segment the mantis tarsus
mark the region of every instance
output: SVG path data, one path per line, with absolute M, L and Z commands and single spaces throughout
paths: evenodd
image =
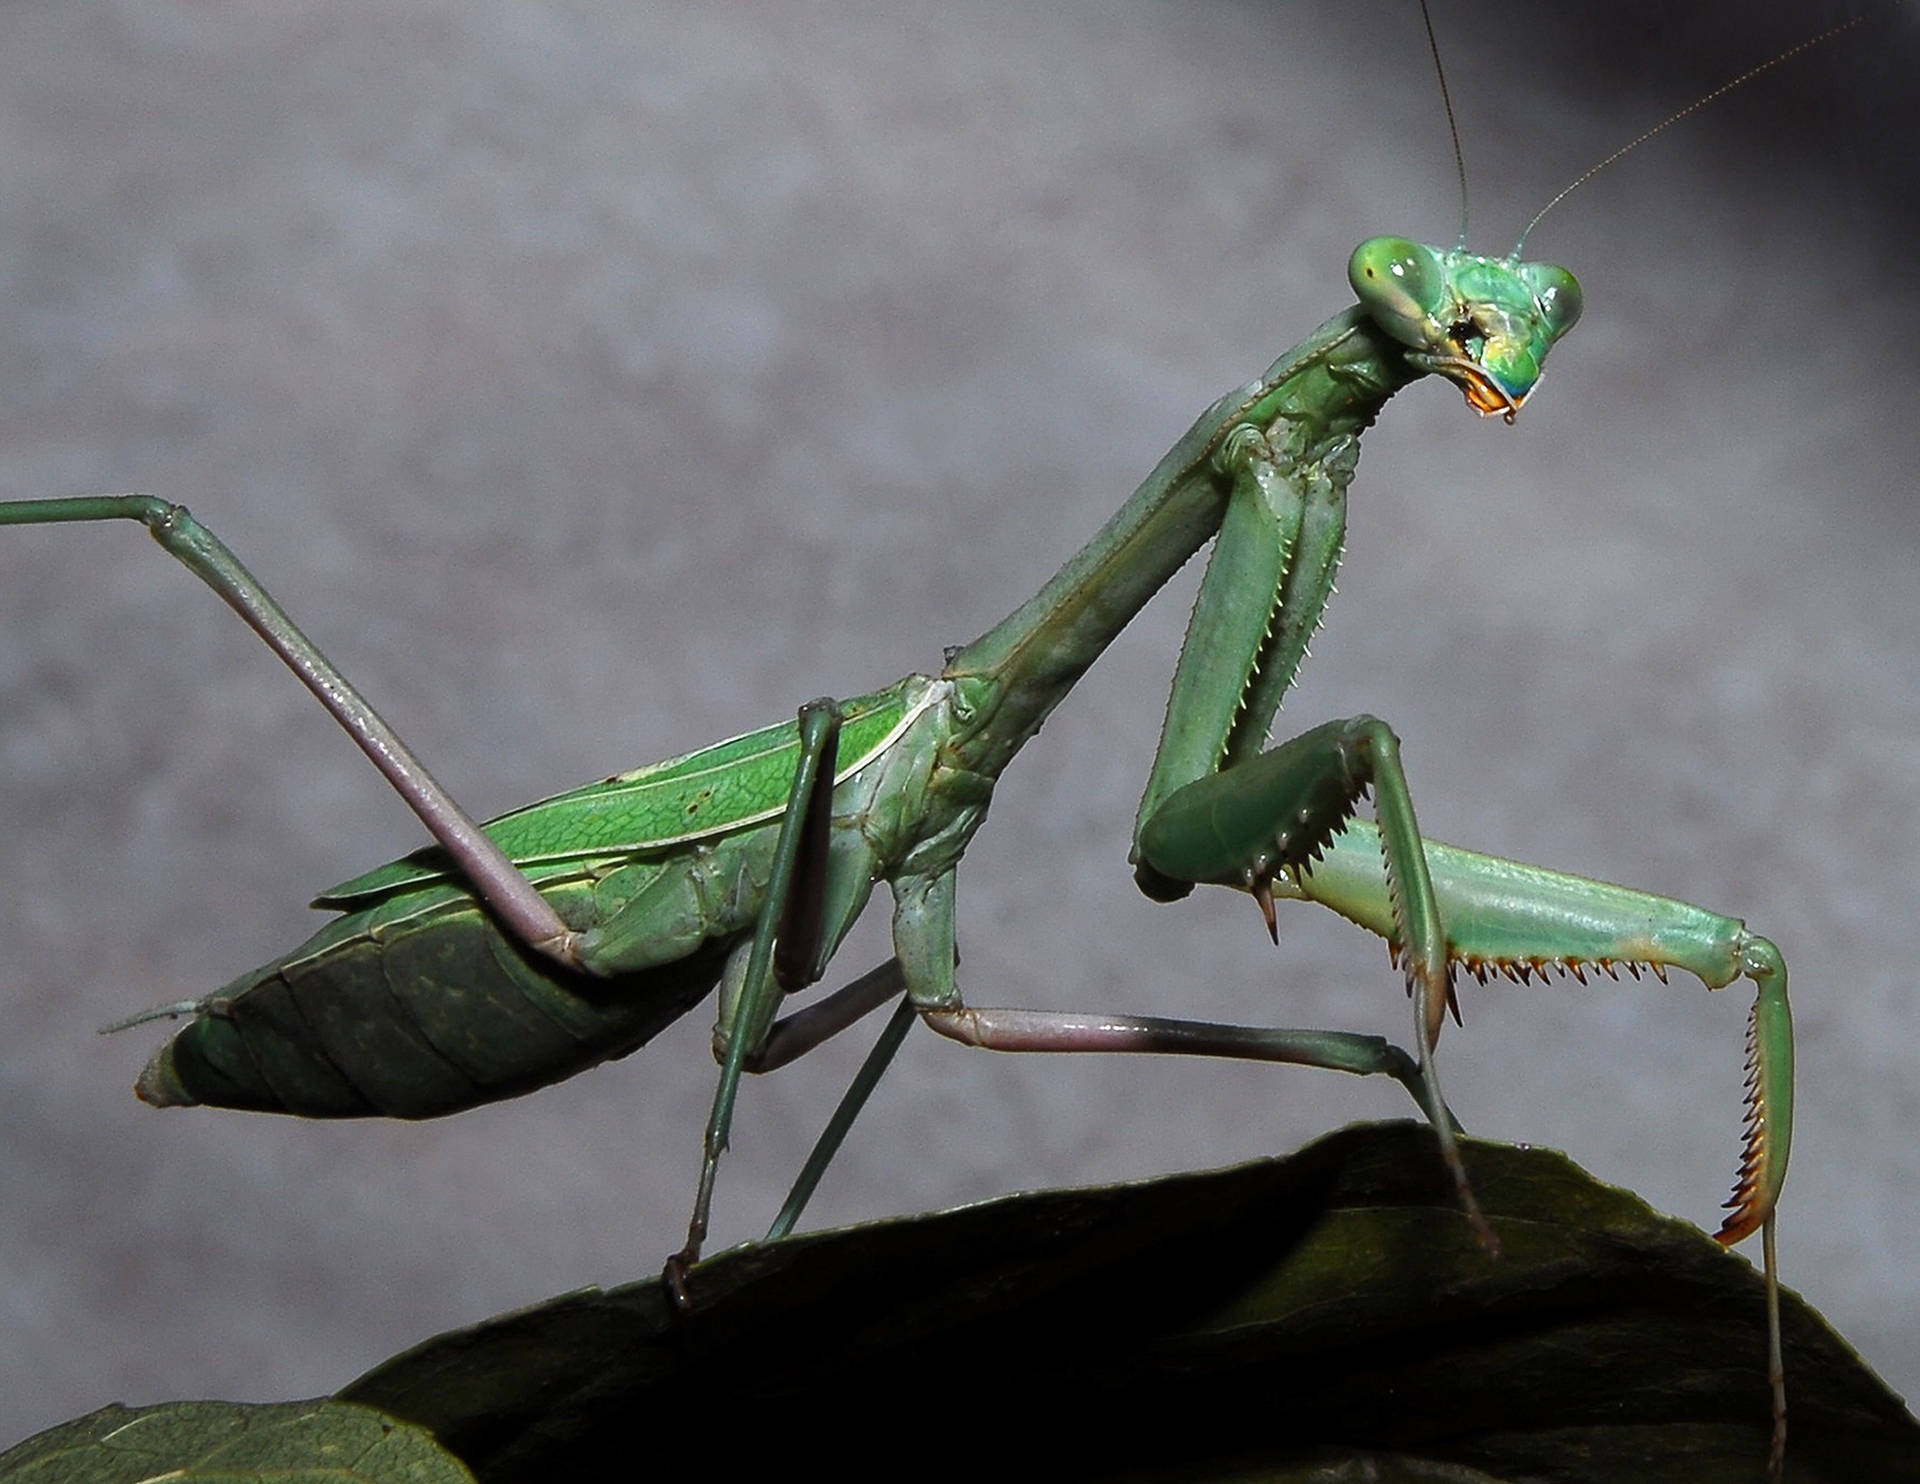
M 1269 353 L 1274 338 L 1290 339 L 1307 323 L 1319 317 L 1328 305 L 1326 293 L 1307 301 L 1307 309 L 1295 311 L 1277 309 L 1269 313 L 1255 288 L 1250 283 L 1237 290 L 1237 295 L 1244 303 L 1243 312 L 1261 321 L 1262 333 L 1252 338 L 1264 342 L 1264 350 Z M 916 642 L 904 648 L 902 652 L 904 662 L 918 662 L 925 656 L 927 643 L 938 639 L 963 637 L 1000 606 L 1002 597 L 1011 597 L 1019 587 L 1009 583 L 1006 591 L 997 590 L 989 598 L 976 590 L 957 617 L 942 620 L 943 627 L 936 627 L 928 634 L 914 636 Z M 1353 704 L 1315 702 L 1297 709 L 1303 723 L 1324 715 L 1339 714 L 1363 706 L 1371 706 L 1406 727 L 1406 714 L 1393 687 L 1371 681 L 1352 685 Z M 1067 534 L 1078 535 L 1076 528 L 1087 524 L 1086 512 L 1099 507 L 1099 497 L 1090 494 L 1082 509 L 1070 520 L 1058 517 L 1049 528 L 1050 534 L 1044 540 L 1037 538 L 1012 544 L 1046 548 L 1036 563 L 1035 578 L 1045 575 L 1043 570 L 1069 543 L 1063 538 Z M 1353 582 L 1359 590 L 1349 594 L 1337 608 L 1334 643 L 1340 630 L 1349 627 L 1370 628 L 1368 607 L 1374 600 L 1376 590 L 1367 588 L 1357 576 Z M 1357 518 L 1366 506 L 1368 489 L 1394 481 L 1380 466 L 1382 451 L 1376 444 L 1380 434 L 1375 434 L 1376 445 L 1369 447 L 1367 466 L 1362 470 L 1361 483 L 1356 492 Z M 1199 382 L 1208 386 L 1208 391 L 1194 399 L 1196 403 L 1212 393 L 1214 383 L 1221 384 L 1242 373 L 1242 362 L 1249 370 L 1252 362 L 1244 355 L 1237 361 L 1223 356 Z M 697 726 L 689 733 L 675 730 L 667 734 L 669 740 L 659 745 L 649 744 L 636 752 L 624 744 L 613 750 L 613 760 L 624 760 L 627 756 L 674 750 L 675 742 L 691 743 L 699 739 L 702 730 Z M 1715 892 L 1702 891 L 1698 894 L 1729 905 L 1748 907 L 1759 916 L 1763 924 L 1770 923 L 1770 913 L 1762 910 L 1763 905 L 1749 889 L 1738 892 L 1721 889 Z M 857 689 L 862 675 L 882 675 L 901 668 L 901 663 L 886 660 L 877 666 L 872 661 L 862 661 L 859 665 L 846 667 L 846 689 Z M 1496 435 L 1486 435 L 1477 440 L 1479 444 L 1492 446 L 1485 462 L 1521 461 L 1523 456 L 1513 453 L 1515 444 Z M 1091 483 L 1124 484 L 1129 477 L 1138 474 L 1139 457 L 1113 459 L 1114 473 Z M 1426 768 L 1440 761 L 1434 755 L 1444 749 L 1429 741 L 1419 740 L 1413 743 L 1417 757 L 1416 772 L 1424 779 Z M 1311 1013 L 1296 1010 L 1292 1004 L 1283 1000 L 1284 990 L 1275 997 L 1275 1017 L 1307 1024 L 1315 1019 Z M 1474 843 L 1480 838 L 1473 824 L 1456 822 L 1439 826 L 1437 832 Z M 1376 960 L 1362 954 L 1354 960 L 1356 966 L 1347 975 L 1350 982 L 1357 983 L 1375 972 Z M 1482 491 L 1469 490 L 1436 497 L 1456 506 L 1468 500 L 1494 500 L 1499 498 Z M 1444 423 L 1439 436 L 1448 440 L 1446 446 L 1451 450 L 1474 435 L 1472 429 L 1448 427 Z M 1670 867 L 1662 883 L 1692 892 L 1691 882 L 1682 866 Z M 763 704 L 757 708 L 738 709 L 734 719 L 735 725 L 750 723 L 773 713 Z M 1251 966 L 1237 972 L 1239 977 L 1270 974 L 1269 958 L 1250 958 Z M 795 678 L 809 690 L 833 682 L 833 676 L 819 676 L 810 671 Z M 1483 1029 L 1498 1016 L 1492 1005 L 1476 1015 L 1473 1005 L 1469 1005 L 1469 1017 L 1480 1022 L 1476 1029 Z M 1462 570 L 1456 578 L 1449 578 L 1449 585 L 1471 593 L 1474 580 L 1472 572 Z M 310 616 L 324 632 L 326 626 L 311 600 L 303 600 L 297 605 L 301 614 Z M 1185 418 L 1176 415 L 1169 425 L 1155 434 L 1159 443 L 1164 444 Z M 1444 786 L 1437 789 L 1429 784 L 1418 791 L 1420 797 L 1434 807 L 1433 795 L 1448 793 Z M 1269 1096 L 1274 1104 L 1289 1102 L 1289 1091 L 1284 1085 L 1287 1079 L 1283 1078 L 1281 1084 Z M 1741 491 L 1725 493 L 1722 504 L 1731 511 L 1739 511 Z M 196 497 L 195 502 L 203 513 L 212 514 L 219 508 L 210 496 Z M 1142 758 L 1152 742 L 1150 737 L 1129 748 L 1132 757 Z M 1673 847 L 1673 860 L 1686 863 L 1692 852 L 1683 844 Z M 1552 847 L 1534 847 L 1526 853 L 1550 859 L 1557 858 Z M 1449 1042 L 1449 1056 L 1458 1057 L 1467 1041 L 1457 1037 Z M 1246 928 L 1246 924 L 1237 922 L 1238 914 L 1226 913 L 1227 931 Z M 1560 390 L 1558 381 L 1550 390 L 1549 403 L 1570 394 Z M 1294 976 L 1291 959 L 1286 959 L 1280 976 L 1290 981 Z M 1498 781 L 1488 781 L 1476 796 L 1499 791 Z M 1610 870 L 1608 874 L 1632 876 L 1631 867 L 1621 866 Z M 1445 410 L 1445 423 L 1457 421 L 1455 409 L 1450 404 Z M 1356 559 L 1365 551 L 1366 541 L 1364 535 L 1356 540 Z M 1562 254 L 1584 270 L 1585 264 L 1570 250 Z M 1013 821 L 1003 820 L 994 833 L 1005 833 L 1012 828 Z M 260 543 L 250 540 L 243 543 L 250 552 L 260 552 Z M 1064 1002 L 1087 1002 L 1087 995 L 1082 991 Z M 657 518 L 662 527 L 671 524 L 672 511 Z M 1158 709 L 1158 697 L 1144 704 L 1149 712 Z M 979 948 L 970 946 L 970 960 L 982 957 Z M 1461 1092 L 1461 1077 L 1456 1074 L 1454 1090 L 1457 1097 Z M 1576 584 L 1581 574 L 1575 573 L 1566 578 L 1569 585 Z M 1563 369 L 1556 376 L 1562 381 L 1574 374 Z M 1621 615 L 1622 626 L 1629 624 L 1633 615 L 1629 613 Z M 993 974 L 998 982 L 1005 983 L 1005 970 Z M 1179 1009 L 1177 998 L 1171 1003 L 1160 1002 L 1170 1009 Z M 1722 1044 L 1715 1048 L 1725 1059 L 1728 1048 Z M 1457 600 L 1470 605 L 1475 600 L 1469 596 Z M 1172 914 L 1152 914 L 1158 922 Z M 1716 1149 L 1710 1157 L 1716 1160 L 1724 1156 Z M 1441 802 L 1457 808 L 1450 796 Z M 1711 437 L 1709 430 L 1700 430 L 1698 436 Z M 1130 779 L 1134 768 L 1121 770 Z M 149 562 L 154 559 L 143 552 L 140 557 Z M 965 420 L 957 413 L 952 415 L 955 422 Z M 1356 1002 L 1365 998 L 1357 993 L 1352 996 Z M 1402 214 L 1396 213 L 1392 220 L 1402 220 Z M 1158 927 L 1158 932 L 1170 931 L 1169 927 Z M 572 770 L 577 773 L 587 770 L 576 767 Z M 714 735 L 728 728 L 714 729 Z M 1540 416 L 1538 409 L 1529 416 Z M 1405 410 L 1396 407 L 1396 415 Z M 1549 837 L 1553 831 L 1543 830 Z M 154 605 L 142 604 L 142 609 Z

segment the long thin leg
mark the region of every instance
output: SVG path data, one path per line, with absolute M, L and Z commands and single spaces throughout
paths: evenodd
M 1321 1067 L 1360 1075 L 1385 1074 L 1400 1082 L 1423 1109 L 1427 1108 L 1426 1090 L 1417 1060 L 1381 1037 L 1354 1033 L 1250 1027 L 1165 1018 L 962 1007 L 920 1011 L 931 1027 L 964 1044 L 997 1050 L 1201 1055 Z M 770 1071 L 787 1063 L 851 1024 L 906 987 L 901 962 L 896 956 L 824 1000 L 777 1023 L 762 1053 L 747 1062 L 748 1072 Z M 770 1240 L 788 1234 L 908 1029 L 918 1008 L 908 999 L 900 1005 L 842 1099 L 767 1235 Z M 1442 1104 L 1441 1115 L 1455 1134 L 1462 1132 L 1456 1117 Z
M 1775 1219 L 1770 1212 L 1762 1228 L 1763 1259 L 1766 1283 L 1769 1342 L 1768 1359 L 1768 1374 L 1773 1406 L 1773 1424 L 1769 1453 L 1767 1477 L 1771 1480 L 1781 1479 L 1787 1440 L 1787 1409 L 1776 1258 Z
M 1460 1127 L 1442 1100 L 1429 1101 L 1427 1077 L 1412 1055 L 1380 1037 L 1347 1032 L 1251 1027 L 1155 1017 L 970 1007 L 963 1002 L 955 975 L 953 874 L 895 881 L 894 947 L 911 999 L 931 1028 L 965 1044 L 1006 1051 L 1117 1052 L 1212 1056 L 1319 1067 L 1361 1075 L 1385 1074 L 1400 1082 L 1424 1108 L 1437 1106 L 1439 1122 L 1451 1137 Z
M 787 955 L 776 961 L 776 940 L 782 932 L 815 943 L 819 925 L 798 920 L 806 914 L 794 902 L 810 903 L 817 918 L 820 898 L 808 881 L 817 880 L 826 868 L 829 811 L 840 724 L 839 708 L 828 698 L 804 704 L 799 713 L 799 759 L 777 842 L 765 898 L 755 927 L 742 984 L 733 1005 L 731 1024 L 723 1027 L 726 1049 L 703 1142 L 702 1168 L 685 1246 L 667 1261 L 664 1278 L 676 1306 L 686 1305 L 685 1274 L 697 1261 L 704 1242 L 719 1158 L 726 1147 L 741 1076 L 770 1033 L 780 998 L 787 989 L 776 970 L 792 961 Z
M 932 1029 L 966 1045 L 1005 1052 L 1134 1053 L 1216 1057 L 1316 1067 L 1359 1075 L 1384 1074 L 1399 1082 L 1423 1109 L 1429 1108 L 1426 1087 L 1419 1061 L 1383 1037 L 1347 1032 L 1245 1026 L 1159 1017 L 1065 1012 L 960 1005 L 925 1009 L 921 1016 Z M 1459 1123 L 1442 1102 L 1438 1117 L 1453 1133 L 1461 1132 Z
M 841 1032 L 905 990 L 905 980 L 898 958 L 891 958 L 822 999 L 776 1022 L 757 1051 L 750 1051 L 744 1069 L 757 1075 L 777 1070 Z M 716 1053 L 724 1056 L 723 1044 Z
M 565 968 L 579 969 L 574 934 L 526 877 L 431 775 L 413 752 L 298 627 L 229 549 L 183 507 L 146 494 L 107 494 L 58 499 L 0 502 L 0 525 L 131 520 L 144 524 L 159 544 L 210 587 L 273 649 L 356 743 L 462 869 L 475 890 L 516 938 Z
M 868 1054 L 807 1159 L 766 1236 L 770 1241 L 789 1234 L 856 1118 L 898 1050 L 914 1020 L 917 1008 L 904 997 Z

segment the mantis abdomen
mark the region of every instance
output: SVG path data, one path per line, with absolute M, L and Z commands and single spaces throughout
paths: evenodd
M 444 1115 L 548 1085 L 638 1048 L 710 993 L 737 934 L 706 930 L 726 923 L 687 921 L 672 898 L 692 895 L 690 857 L 574 869 L 538 884 L 565 919 L 583 929 L 600 925 L 643 896 L 682 920 L 680 937 L 693 940 L 678 957 L 610 978 L 567 973 L 510 939 L 469 894 L 445 884 L 407 892 L 335 919 L 300 947 L 222 987 L 150 1061 L 137 1083 L 141 1098 L 158 1106 L 209 1105 L 321 1118 L 379 1116 L 417 1119 Z M 762 825 L 723 842 L 700 863 L 732 870 L 749 916 L 758 904 L 751 868 L 770 845 L 772 831 Z
M 707 995 L 761 913 L 799 741 L 794 723 L 783 723 L 529 805 L 484 826 L 593 956 L 593 972 L 571 972 L 504 931 L 442 849 L 433 846 L 322 893 L 314 905 L 342 912 L 299 947 L 191 1006 L 195 1018 L 154 1055 L 136 1085 L 143 1099 L 158 1106 L 208 1105 L 318 1117 L 435 1117 L 531 1091 L 635 1050 Z M 872 794 L 920 749 L 896 745 L 942 691 L 911 676 L 893 689 L 845 703 L 846 763 L 835 795 L 842 879 L 832 943 L 862 907 L 881 862 L 869 850 L 890 826 L 871 809 Z

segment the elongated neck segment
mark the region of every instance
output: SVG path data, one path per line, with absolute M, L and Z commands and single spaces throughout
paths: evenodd
M 1077 680 L 1149 599 L 1220 529 L 1234 481 L 1222 450 L 1236 429 L 1255 428 L 1296 468 L 1312 467 L 1346 486 L 1353 460 L 1323 457 L 1363 433 L 1392 394 L 1424 373 L 1359 305 L 1330 320 L 1274 364 L 1265 375 L 1209 407 L 1107 524 L 1030 600 L 975 641 L 950 654 L 945 676 L 974 683 L 976 720 L 959 741 L 969 769 L 997 775 Z

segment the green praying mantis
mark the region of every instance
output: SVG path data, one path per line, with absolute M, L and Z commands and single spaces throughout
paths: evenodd
M 1255 488 L 1263 488 L 1263 475 L 1259 470 L 1268 461 L 1261 456 L 1258 447 L 1254 447 L 1244 440 L 1240 440 L 1240 444 L 1233 455 L 1229 455 L 1229 464 L 1234 458 L 1244 462 L 1244 468 L 1240 468 L 1229 481 L 1228 471 L 1223 468 L 1206 473 L 1206 480 L 1213 482 L 1229 482 L 1229 484 L 1249 484 Z M 1434 982 L 1434 976 L 1429 968 L 1423 986 L 1423 995 L 1426 999 L 1423 1003 L 1423 1010 L 1429 1014 L 1438 1008 L 1440 1001 L 1440 991 Z M 921 950 L 920 955 L 920 968 L 930 975 L 935 975 L 941 966 L 943 958 L 936 944 L 934 950 Z M 854 708 L 855 715 L 850 718 L 852 726 L 857 726 L 863 722 L 870 722 L 875 713 L 881 716 L 891 716 L 891 712 L 887 712 L 884 705 L 879 705 L 874 712 L 860 712 L 859 708 Z M 1209 680 L 1203 680 L 1192 687 L 1197 694 L 1205 698 L 1218 692 Z M 1315 776 L 1325 776 L 1325 768 L 1321 768 L 1321 764 L 1326 761 L 1321 758 L 1307 758 L 1306 763 L 1312 771 L 1308 778 Z M 1334 858 L 1334 864 L 1345 864 L 1351 860 L 1364 860 L 1370 856 L 1368 850 L 1361 850 L 1357 856 L 1342 856 L 1337 849 Z M 1273 881 L 1269 881 L 1268 885 L 1284 893 L 1292 884 L 1283 873 Z M 1332 867 L 1326 872 L 1319 873 L 1319 880 L 1323 885 L 1332 879 Z M 1442 894 L 1442 911 L 1440 917 L 1444 923 L 1450 915 L 1446 910 L 1446 895 Z M 899 713 L 901 717 L 915 705 L 921 705 L 917 698 L 912 705 L 906 705 L 903 700 Z M 923 708 L 913 715 L 917 722 L 924 719 L 930 711 Z M 1364 899 L 1356 907 L 1356 912 L 1364 912 L 1368 909 Z M 776 809 L 785 795 L 781 795 L 781 789 L 776 788 L 776 803 Z M 943 910 L 939 904 L 935 904 L 935 911 L 932 915 L 939 919 Z M 844 739 L 843 744 L 843 754 L 847 754 L 844 750 L 852 746 L 852 739 Z M 1349 1050 L 1356 1048 L 1356 1042 L 1339 1042 Z M 1292 632 L 1297 635 L 1300 630 L 1300 621 L 1297 617 Z M 1382 710 L 1392 717 L 1392 705 L 1382 705 Z M 1379 896 L 1375 888 L 1375 897 L 1371 898 L 1375 907 L 1379 906 Z M 1368 744 L 1379 748 L 1380 741 L 1376 737 Z M 1323 733 L 1320 740 L 1328 744 L 1332 739 Z M 1173 839 L 1170 845 L 1181 845 L 1181 839 Z M 1366 737 L 1355 737 L 1356 745 L 1364 741 Z M 1215 432 L 1232 432 L 1221 428 L 1215 428 Z M 1297 756 L 1291 760 L 1296 764 L 1301 761 Z M 1168 764 L 1173 767 L 1173 772 L 1179 772 L 1179 767 Z M 1212 461 L 1212 450 L 1207 457 Z M 1444 1126 L 1444 1119 L 1440 1119 L 1440 1125 Z M 1253 750 L 1258 752 L 1258 742 Z M 1365 896 L 1365 886 L 1361 891 Z M 1287 521 L 1293 516 L 1286 516 Z M 857 757 L 859 753 L 851 753 Z M 975 651 L 980 648 L 975 645 Z M 962 651 L 963 656 L 967 651 Z M 1241 751 L 1246 751 L 1243 746 Z M 1240 862 L 1243 867 L 1245 862 Z M 1271 453 L 1271 446 L 1268 451 Z M 1367 733 L 1368 736 L 1374 733 Z M 899 738 L 896 743 L 899 745 Z M 1414 772 L 1417 774 L 1417 767 Z M 1002 829 L 1007 826 L 1002 825 Z M 1469 871 L 1469 875 L 1474 873 Z

